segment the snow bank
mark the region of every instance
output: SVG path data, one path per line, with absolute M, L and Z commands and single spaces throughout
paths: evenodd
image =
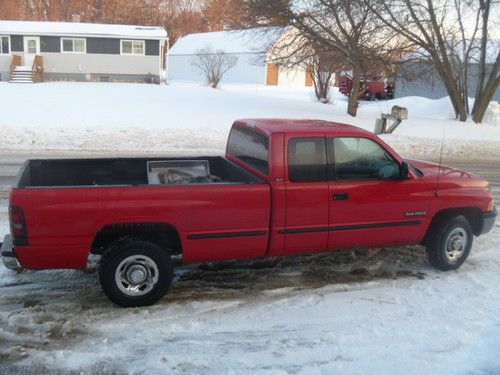
M 444 128 L 446 145 L 445 154 L 459 158 L 500 159 L 500 128 L 468 122 L 462 123 L 452 119 L 451 105 L 446 99 L 432 100 L 421 98 L 406 98 L 387 101 L 361 103 L 358 116 L 354 118 L 345 114 L 347 103 L 346 98 L 334 91 L 332 104 L 326 105 L 314 102 L 312 88 L 288 88 L 247 85 L 224 85 L 221 91 L 186 83 L 176 83 L 166 86 L 131 84 L 82 83 L 50 83 L 31 85 L 0 83 L 0 102 L 5 110 L 0 118 L 0 150 L 49 150 L 132 151 L 198 152 L 218 154 L 223 152 L 230 127 L 234 119 L 258 117 L 313 118 L 353 124 L 373 131 L 376 116 L 389 111 L 393 105 L 407 106 L 410 117 L 391 135 L 384 136 L 385 140 L 396 149 L 408 152 L 403 156 L 436 158 Z M 486 120 L 495 123 L 499 113 L 494 113 Z
M 486 123 L 494 127 L 499 128 L 500 128 L 500 103 L 496 102 L 497 101 L 492 101 L 489 105 L 484 118 L 484 123 Z

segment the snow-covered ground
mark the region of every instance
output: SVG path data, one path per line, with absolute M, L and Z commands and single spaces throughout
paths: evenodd
M 0 373 L 253 373 L 266 374 L 285 373 L 318 374 L 323 373 L 500 374 L 500 222 L 491 233 L 477 239 L 470 257 L 458 272 L 441 273 L 429 267 L 422 247 L 386 249 L 364 253 L 340 252 L 332 254 L 199 265 L 178 268 L 172 292 L 156 305 L 148 308 L 122 309 L 112 306 L 100 291 L 94 267 L 86 271 L 50 271 L 14 273 L 0 265 Z M 451 108 L 447 100 L 430 101 L 422 98 L 408 98 L 386 102 L 362 103 L 357 119 L 345 115 L 346 99 L 335 94 L 331 106 L 312 102 L 311 90 L 227 84 L 221 91 L 178 82 L 168 86 L 60 83 L 21 86 L 0 83 L 0 155 L 20 155 L 31 153 L 78 152 L 83 155 L 115 152 L 222 153 L 231 122 L 238 117 L 294 117 L 327 119 L 373 129 L 374 118 L 396 104 L 409 107 L 410 116 L 393 135 L 383 137 L 406 156 L 436 160 L 443 130 L 446 126 L 444 155 L 451 160 L 489 160 L 482 173 L 492 181 L 495 196 L 500 202 L 500 172 L 493 163 L 500 161 L 500 127 L 452 121 Z M 7 199 L 0 193 L 0 236 L 8 232 Z M 487 118 L 491 125 L 498 124 L 498 107 L 493 107 Z
M 191 83 L 173 83 L 167 86 L 129 84 L 83 83 L 50 83 L 35 85 L 15 85 L 0 82 L 0 102 L 3 109 L 0 119 L 0 150 L 95 150 L 105 152 L 111 150 L 137 151 L 222 153 L 231 124 L 235 119 L 254 117 L 313 118 L 348 123 L 373 130 L 376 116 L 389 111 L 394 104 L 409 108 L 409 118 L 391 135 L 383 136 L 386 141 L 405 156 L 435 158 L 439 153 L 442 135 L 445 126 L 445 145 L 443 154 L 445 158 L 466 159 L 474 158 L 487 159 L 500 158 L 500 126 L 491 126 L 500 123 L 497 103 L 486 118 L 491 125 L 477 125 L 471 122 L 463 123 L 453 120 L 452 107 L 447 98 L 436 100 L 412 97 L 388 101 L 362 102 L 356 119 L 346 114 L 347 101 L 344 96 L 333 90 L 333 104 L 327 105 L 314 102 L 312 88 L 287 88 L 250 85 L 226 85 L 217 90 Z
M 498 374 L 500 370 L 500 274 L 500 227 L 498 223 L 493 233 L 477 240 L 470 258 L 458 272 L 444 273 L 431 269 L 420 247 L 381 250 L 367 260 L 334 254 L 218 264 L 179 269 L 172 292 L 156 305 L 148 308 L 121 309 L 110 305 L 99 289 L 95 273 L 75 271 L 53 271 L 27 272 L 17 275 L 0 267 L 0 372 L 25 374 L 46 372 L 69 373 L 186 373 L 191 374 L 220 373 L 286 373 L 317 374 L 324 373 L 381 374 L 394 373 L 417 374 Z

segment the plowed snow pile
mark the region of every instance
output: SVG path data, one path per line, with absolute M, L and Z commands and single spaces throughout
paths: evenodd
M 347 99 L 332 88 L 333 104 L 326 105 L 314 102 L 311 88 L 289 88 L 243 85 L 227 85 L 218 90 L 187 83 L 175 83 L 165 86 L 133 84 L 80 83 L 49 83 L 33 85 L 20 85 L 0 83 L 0 102 L 3 108 L 9 108 L 0 115 L 0 150 L 54 150 L 125 151 L 192 152 L 218 154 L 223 152 L 230 127 L 234 119 L 256 117 L 310 118 L 349 123 L 373 131 L 375 120 L 382 113 L 389 113 L 393 105 L 408 107 L 410 117 L 391 135 L 383 136 L 388 143 L 407 157 L 438 157 L 444 127 L 446 127 L 444 157 L 485 159 L 500 158 L 500 128 L 486 124 L 462 123 L 454 120 L 451 104 L 447 98 L 437 100 L 415 97 L 408 97 L 389 101 L 361 102 L 358 116 L 354 118 L 346 114 Z M 485 120 L 493 125 L 498 123 L 498 112 L 493 105 Z

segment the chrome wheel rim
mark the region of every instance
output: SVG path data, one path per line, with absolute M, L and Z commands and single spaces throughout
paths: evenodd
M 467 244 L 468 240 L 468 236 L 466 231 L 462 228 L 454 228 L 449 234 L 446 241 L 445 248 L 446 255 L 448 259 L 453 262 L 457 261 L 462 255 L 465 251 Z
M 115 274 L 115 282 L 120 291 L 129 296 L 142 296 L 150 292 L 158 282 L 159 274 L 156 263 L 149 257 L 142 255 L 133 255 L 123 260 L 116 269 Z

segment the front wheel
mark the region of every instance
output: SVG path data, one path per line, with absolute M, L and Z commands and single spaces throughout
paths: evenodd
M 116 304 L 125 307 L 147 306 L 155 303 L 167 293 L 173 278 L 173 268 L 170 255 L 158 245 L 147 241 L 137 240 L 126 240 L 118 243 L 102 256 L 99 271 L 99 278 L 102 289 L 108 298 Z
M 431 230 L 429 241 L 426 248 L 429 261 L 433 267 L 445 271 L 458 269 L 466 260 L 470 252 L 473 241 L 473 234 L 469 223 L 464 216 L 458 216 L 451 219 L 438 221 Z

